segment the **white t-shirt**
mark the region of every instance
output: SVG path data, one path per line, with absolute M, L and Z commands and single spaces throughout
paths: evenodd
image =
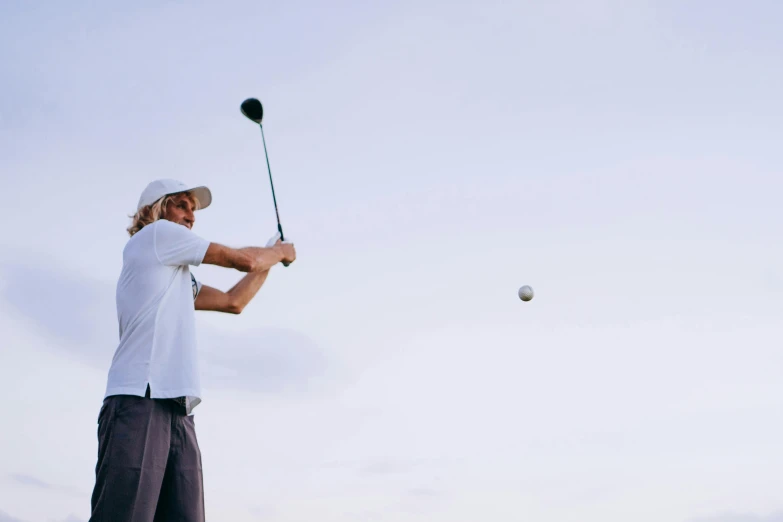
M 117 285 L 116 296 L 120 341 L 111 363 L 105 397 L 119 394 L 145 396 L 149 383 L 152 398 L 167 398 L 186 397 L 186 407 L 188 416 L 201 401 L 201 393 L 196 340 L 194 298 L 200 287 L 190 275 L 189 265 L 200 266 L 210 244 L 184 226 L 162 219 L 143 228 L 130 238 L 123 252 L 123 268 Z

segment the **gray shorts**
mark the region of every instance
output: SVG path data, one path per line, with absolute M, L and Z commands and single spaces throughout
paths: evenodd
M 203 522 L 205 518 L 201 454 L 197 442 L 193 416 L 187 416 L 183 407 L 171 400 L 145 398 L 127 395 L 118 395 L 105 398 L 98 420 L 98 459 L 96 467 L 96 481 L 91 502 L 92 514 L 89 522 L 159 522 L 166 521 Z

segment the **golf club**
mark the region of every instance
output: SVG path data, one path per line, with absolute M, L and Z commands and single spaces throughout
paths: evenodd
M 280 219 L 272 177 L 265 140 L 262 122 L 263 116 L 263 108 L 261 103 L 258 99 L 252 98 L 248 98 L 241 103 L 241 111 L 243 115 L 252 121 L 258 124 L 261 130 L 263 144 L 274 205 L 277 221 L 278 231 L 280 235 L 280 240 L 285 241 Z M 287 263 L 282 263 L 286 266 L 290 265 Z

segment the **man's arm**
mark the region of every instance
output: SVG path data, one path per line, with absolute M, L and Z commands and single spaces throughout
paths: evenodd
M 248 247 L 237 249 L 232 248 L 216 243 L 210 243 L 202 263 L 210 264 L 238 270 L 244 272 L 265 272 L 277 263 L 287 259 L 288 252 L 279 244 L 268 248 L 256 247 Z
M 262 248 L 258 247 L 249 247 L 238 249 L 234 249 L 215 243 L 210 243 L 202 263 L 212 264 L 229 268 L 233 268 L 248 273 L 233 287 L 226 293 L 212 287 L 202 285 L 194 304 L 196 310 L 205 310 L 239 314 L 256 294 L 267 278 L 269 270 L 272 266 L 282 261 L 292 262 L 297 258 L 294 246 L 288 243 L 282 243 L 278 240 L 274 246 Z
M 224 292 L 212 287 L 202 285 L 195 302 L 195 310 L 214 311 L 236 314 L 241 313 L 245 307 L 256 294 L 264 283 L 268 275 L 269 270 L 252 272 L 247 274 L 233 287 L 228 292 Z

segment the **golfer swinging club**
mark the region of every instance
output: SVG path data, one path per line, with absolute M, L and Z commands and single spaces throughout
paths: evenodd
M 281 262 L 290 263 L 297 259 L 293 244 L 278 241 L 267 247 L 231 248 L 202 239 L 191 231 L 195 221 L 195 211 L 209 206 L 212 199 L 210 190 L 204 186 L 193 187 L 176 180 L 164 179 L 151 182 L 142 193 L 129 231 L 130 237 L 123 251 L 123 266 L 117 286 L 116 297 L 120 339 L 110 367 L 105 397 L 98 417 L 98 454 L 95 485 L 91 501 L 91 522 L 159 522 L 170 521 L 203 522 L 205 518 L 201 455 L 196 436 L 192 411 L 202 401 L 196 345 L 195 309 L 239 314 L 256 294 L 267 278 L 270 268 Z M 189 266 L 202 263 L 231 268 L 248 273 L 227 293 L 201 284 L 190 273 Z

